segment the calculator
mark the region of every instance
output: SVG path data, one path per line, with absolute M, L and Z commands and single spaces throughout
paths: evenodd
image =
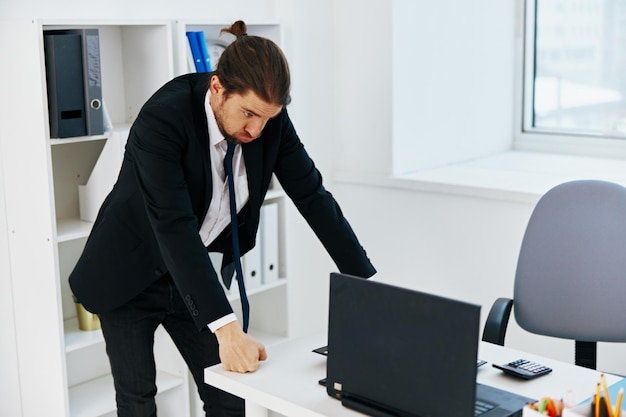
M 532 379 L 552 372 L 552 369 L 544 365 L 524 359 L 518 359 L 501 365 L 493 364 L 493 367 L 501 370 L 507 374 L 524 379 Z

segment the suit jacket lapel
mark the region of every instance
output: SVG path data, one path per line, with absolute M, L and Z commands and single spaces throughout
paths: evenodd
M 262 173 L 263 163 L 262 159 L 263 155 L 262 139 L 260 138 L 250 143 L 242 145 L 242 150 L 247 173 L 249 194 L 249 202 L 254 207 L 260 204 L 261 194 L 260 182 L 262 181 L 263 171 Z
M 194 88 L 193 100 L 194 100 L 192 108 L 194 113 L 193 118 L 195 126 L 194 127 L 196 136 L 195 138 L 198 142 L 202 154 L 203 168 L 205 173 L 204 178 L 205 178 L 203 202 L 204 212 L 202 216 L 205 214 L 210 202 L 212 193 L 212 175 L 209 156 L 209 137 L 208 132 L 207 117 L 205 109 L 205 100 L 208 89 L 209 79 L 209 74 L 205 77 L 200 77 Z M 202 222 L 199 222 L 199 228 Z

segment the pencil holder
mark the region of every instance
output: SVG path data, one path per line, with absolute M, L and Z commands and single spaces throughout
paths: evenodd
M 522 417 L 545 417 L 545 415 L 539 412 L 528 406 L 525 406 L 522 410 Z
M 79 329 L 87 331 L 96 330 L 101 328 L 99 319 L 97 315 L 86 310 L 82 304 L 78 302 L 75 302 L 76 309 L 79 327 Z
M 522 410 L 522 417 L 543 417 L 552 415 L 553 416 L 559 413 L 554 407 L 550 412 L 546 409 L 543 413 L 537 410 L 537 404 L 533 403 L 534 404 L 529 404 L 525 406 Z M 557 400 L 553 399 L 553 404 L 555 404 Z
M 595 417 L 595 402 L 585 404 L 574 407 L 565 409 L 562 417 Z M 602 401 L 599 408 L 599 413 L 600 417 L 608 417 L 608 413 L 606 408 L 606 404 Z M 623 409 L 620 413 L 620 417 L 625 415 Z M 615 417 L 615 413 L 612 414 Z M 611 405 L 614 407 L 616 405 Z

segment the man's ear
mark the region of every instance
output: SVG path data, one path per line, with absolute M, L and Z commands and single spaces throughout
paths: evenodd
M 220 76 L 214 75 L 213 74 L 210 80 L 209 88 L 211 92 L 211 94 L 218 94 L 224 90 L 224 88 L 219 77 Z

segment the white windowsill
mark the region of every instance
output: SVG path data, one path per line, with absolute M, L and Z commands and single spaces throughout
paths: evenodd
M 626 160 L 594 157 L 587 157 L 520 151 L 509 151 L 494 155 L 460 163 L 399 176 L 379 177 L 368 177 L 346 173 L 338 173 L 334 178 L 338 182 L 426 192 L 439 193 L 534 204 L 540 196 L 554 186 L 567 181 L 581 179 L 602 179 L 626 185 Z

